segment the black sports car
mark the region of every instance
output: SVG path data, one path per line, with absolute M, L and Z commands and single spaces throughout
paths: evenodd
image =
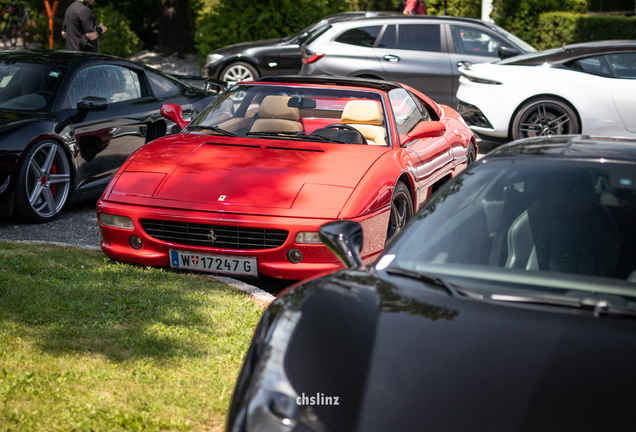
M 14 214 L 26 221 L 43 222 L 53 219 L 67 202 L 99 196 L 114 173 L 130 154 L 145 143 L 166 133 L 168 126 L 160 114 L 161 105 L 168 102 L 180 105 L 187 117 L 201 110 L 216 97 L 216 93 L 197 88 L 156 70 L 107 55 L 61 51 L 43 51 L 24 50 L 0 52 L 0 214 L 7 215 Z M 223 83 L 215 83 L 217 88 Z
M 232 84 L 241 81 L 256 81 L 260 76 L 298 74 L 302 65 L 301 44 L 321 33 L 328 28 L 330 23 L 379 16 L 388 16 L 398 14 L 391 12 L 370 12 L 359 11 L 341 13 L 328 16 L 293 35 L 282 38 L 240 43 L 222 47 L 207 55 L 205 67 L 208 77 L 220 79 Z
M 228 417 L 227 431 L 575 431 L 632 430 L 632 405 L 636 398 L 636 233 L 636 141 L 563 136 L 552 139 L 526 139 L 501 147 L 440 189 L 371 267 L 363 268 L 359 253 L 364 230 L 352 221 L 333 222 L 321 227 L 321 238 L 349 268 L 293 287 L 270 305 L 257 329 L 236 386 Z

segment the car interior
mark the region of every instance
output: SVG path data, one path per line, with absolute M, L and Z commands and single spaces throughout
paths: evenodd
M 53 101 L 56 88 L 58 83 L 61 78 L 61 72 L 51 70 L 47 68 L 36 65 L 11 65 L 9 66 L 0 66 L 0 109 L 9 109 L 34 111 L 41 110 L 51 105 Z
M 263 86 L 241 91 L 228 92 L 219 97 L 205 113 L 202 121 L 196 123 L 198 133 L 218 133 L 212 130 L 206 131 L 199 126 L 216 126 L 226 131 L 239 136 L 264 136 L 281 139 L 305 139 L 308 134 L 318 135 L 328 140 L 344 143 L 388 146 L 385 115 L 380 96 L 374 93 L 359 91 L 318 90 L 312 89 L 302 92 L 295 90 L 294 94 L 289 93 L 289 88 L 282 89 Z M 306 137 L 293 137 L 297 133 Z
M 438 199 L 458 199 L 454 206 L 441 206 L 437 216 L 432 211 L 432 223 L 446 221 L 443 230 L 436 230 L 423 242 L 421 238 L 412 240 L 419 244 L 414 261 L 479 265 L 533 271 L 544 271 L 622 279 L 636 282 L 636 244 L 632 239 L 636 238 L 636 227 L 633 222 L 636 211 L 636 179 L 628 169 L 622 169 L 618 163 L 616 168 L 601 169 L 584 167 L 563 167 L 560 171 L 539 166 L 492 170 L 474 190 L 468 190 L 457 198 L 458 189 L 447 189 Z

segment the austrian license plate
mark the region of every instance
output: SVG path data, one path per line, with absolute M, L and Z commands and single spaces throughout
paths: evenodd
M 195 270 L 218 273 L 253 276 L 258 276 L 257 265 L 257 257 L 247 257 L 227 255 L 221 255 L 202 253 L 197 253 L 175 250 L 170 249 L 170 267 Z

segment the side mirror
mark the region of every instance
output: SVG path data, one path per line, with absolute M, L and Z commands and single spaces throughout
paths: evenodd
M 503 46 L 499 46 L 498 49 L 498 56 L 502 59 L 513 57 L 518 55 L 522 53 L 518 49 L 511 47 Z
M 408 143 L 419 139 L 426 138 L 443 136 L 446 130 L 445 126 L 442 122 L 436 121 L 423 121 L 418 124 L 407 136 L 407 138 L 400 144 L 405 145 Z
M 182 112 L 182 108 L 178 105 L 170 103 L 163 105 L 160 110 L 161 115 L 165 118 L 172 121 L 177 124 L 180 129 L 182 130 L 186 127 L 189 122 L 183 121 Z
M 301 45 L 307 41 L 309 39 L 310 35 L 308 32 L 306 32 L 302 34 L 298 37 L 298 44 Z
M 80 100 L 77 104 L 77 108 L 80 113 L 85 112 L 86 113 L 90 111 L 103 111 L 107 109 L 109 105 L 107 99 L 101 97 L 87 96 Z
M 321 226 L 319 230 L 320 237 L 322 241 L 333 254 L 349 268 L 360 268 L 364 266 L 360 253 L 363 243 L 363 235 L 361 225 L 357 222 L 343 220 L 331 222 Z

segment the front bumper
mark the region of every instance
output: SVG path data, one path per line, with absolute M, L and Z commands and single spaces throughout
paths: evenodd
M 323 244 L 295 244 L 296 233 L 303 231 L 317 232 L 320 226 L 332 220 L 318 219 L 276 217 L 202 212 L 160 208 L 152 208 L 113 203 L 99 200 L 96 212 L 129 217 L 133 220 L 134 230 L 121 229 L 105 226 L 100 222 L 100 229 L 102 238 L 101 245 L 103 252 L 110 258 L 121 261 L 150 266 L 165 267 L 170 266 L 169 249 L 226 255 L 257 257 L 259 274 L 281 279 L 300 280 L 322 273 L 336 270 L 344 267 Z M 288 230 L 290 234 L 281 246 L 269 249 L 249 250 L 234 250 L 211 247 L 191 246 L 159 240 L 148 235 L 141 226 L 141 219 L 151 219 L 190 223 Z M 381 211 L 355 219 L 362 224 L 365 240 L 362 252 L 363 259 L 368 263 L 373 261 L 382 252 L 389 218 L 389 208 Z M 292 263 L 287 258 L 287 254 L 290 249 L 297 249 L 303 254 L 303 260 L 299 263 Z M 128 242 L 133 235 L 140 237 L 144 246 L 138 250 L 132 248 Z

